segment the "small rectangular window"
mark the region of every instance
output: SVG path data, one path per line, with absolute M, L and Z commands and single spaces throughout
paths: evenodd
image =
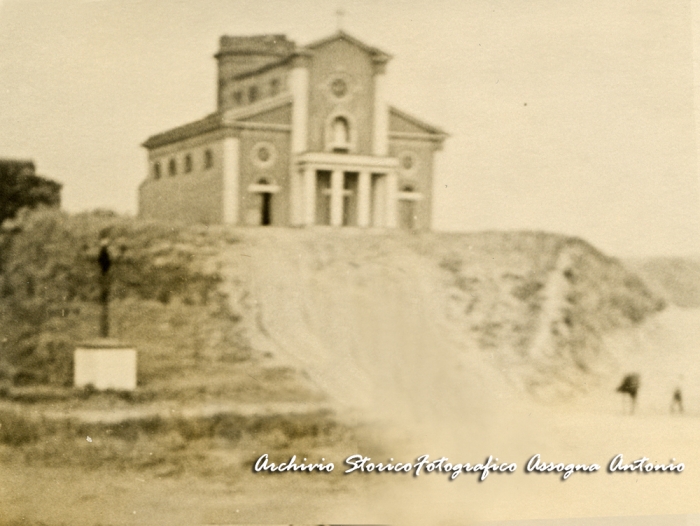
M 270 95 L 274 97 L 275 96 L 279 93 L 280 84 L 279 79 L 276 78 L 271 80 L 270 85 Z
M 235 91 L 233 94 L 233 100 L 235 104 L 239 106 L 243 104 L 243 93 L 240 91 Z
M 258 87 L 256 86 L 250 86 L 248 92 L 248 99 L 250 103 L 251 103 L 255 102 L 258 98 Z

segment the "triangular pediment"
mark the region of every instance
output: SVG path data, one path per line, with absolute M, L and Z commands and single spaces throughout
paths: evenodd
M 421 134 L 427 134 L 445 137 L 447 135 L 444 131 L 421 120 L 405 112 L 390 106 L 389 117 L 389 132 Z
M 304 49 L 314 51 L 336 42 L 343 41 L 352 45 L 358 48 L 370 56 L 376 62 L 386 62 L 391 59 L 392 56 L 375 47 L 369 45 L 343 31 L 339 31 L 330 36 L 311 43 L 305 46 Z

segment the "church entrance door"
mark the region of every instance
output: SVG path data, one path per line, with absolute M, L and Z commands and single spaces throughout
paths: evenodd
M 409 200 L 399 200 L 399 227 L 405 229 L 411 230 L 415 228 L 415 201 Z
M 399 194 L 398 213 L 398 224 L 399 228 L 413 230 L 416 226 L 416 194 L 413 185 L 405 185 Z
M 264 226 L 271 225 L 272 222 L 271 217 L 272 205 L 271 207 L 272 197 L 273 193 L 261 193 L 261 219 L 260 224 Z

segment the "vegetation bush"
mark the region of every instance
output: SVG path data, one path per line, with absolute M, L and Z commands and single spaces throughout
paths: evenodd
M 34 421 L 12 411 L 0 411 L 0 443 L 11 446 L 19 446 L 36 441 L 41 435 L 42 428 L 38 422 Z
M 76 342 L 97 337 L 100 268 L 97 261 L 101 240 L 105 239 L 113 262 L 111 269 L 111 323 L 118 337 L 136 339 L 132 343 L 157 343 L 149 336 L 156 334 L 163 338 L 158 344 L 180 348 L 185 344 L 205 355 L 212 347 L 232 349 L 236 360 L 243 356 L 235 351 L 245 347 L 233 328 L 237 320 L 228 310 L 226 299 L 218 290 L 221 277 L 212 257 L 218 253 L 217 242 L 205 228 L 187 228 L 127 218 L 104 212 L 87 213 L 70 216 L 56 210 L 45 209 L 36 211 L 23 210 L 14 220 L 5 222 L 0 233 L 0 367 L 4 375 L 12 374 L 15 383 L 28 384 L 38 383 L 59 385 L 71 383 L 72 355 Z M 219 341 L 210 341 L 205 334 L 208 329 L 219 336 Z
M 33 209 L 41 206 L 58 207 L 60 203 L 61 184 L 34 174 L 34 164 L 29 161 L 0 160 L 0 224 L 7 219 L 13 218 L 23 208 Z

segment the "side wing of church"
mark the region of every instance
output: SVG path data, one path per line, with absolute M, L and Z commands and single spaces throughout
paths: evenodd
M 385 72 L 390 56 L 340 31 L 333 36 L 300 48 L 282 35 L 222 37 L 218 54 L 218 111 L 204 118 L 153 136 L 142 145 L 148 150 L 148 175 L 139 188 L 139 216 L 146 218 L 210 224 L 276 225 L 285 226 L 318 225 L 428 229 L 431 225 L 433 158 L 447 134 L 390 105 L 385 100 Z

